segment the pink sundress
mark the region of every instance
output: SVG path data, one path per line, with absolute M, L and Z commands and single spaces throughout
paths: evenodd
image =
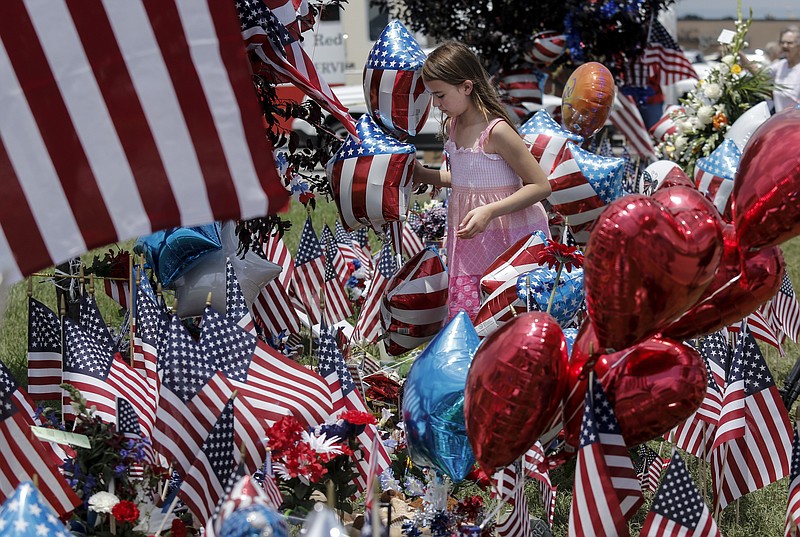
M 463 309 L 474 321 L 481 304 L 479 282 L 487 267 L 511 245 L 521 238 L 539 230 L 550 236 L 547 215 L 541 202 L 518 211 L 492 219 L 484 232 L 470 239 L 460 239 L 455 236 L 458 226 L 468 212 L 474 208 L 503 199 L 517 191 L 522 185 L 521 179 L 500 155 L 483 151 L 483 146 L 491 130 L 503 119 L 494 119 L 486 128 L 472 148 L 458 148 L 453 140 L 456 124 L 455 117 L 451 126 L 451 135 L 445 145 L 450 169 L 452 186 L 448 207 L 447 254 L 449 278 L 449 313 L 450 319 Z

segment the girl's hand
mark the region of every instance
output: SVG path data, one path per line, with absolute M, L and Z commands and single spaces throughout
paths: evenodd
M 489 223 L 494 216 L 491 209 L 487 206 L 481 206 L 469 211 L 460 224 L 456 234 L 457 238 L 469 239 L 485 231 Z

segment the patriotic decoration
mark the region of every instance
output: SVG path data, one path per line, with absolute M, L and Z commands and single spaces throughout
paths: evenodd
M 365 300 L 355 326 L 355 339 L 369 343 L 376 342 L 380 334 L 381 305 L 387 285 L 397 269 L 394 256 L 390 245 L 387 241 L 382 248 L 379 257 Z
M 235 454 L 237 450 L 234 441 L 234 401 L 228 400 L 204 442 L 202 447 L 179 489 L 179 497 L 187 506 L 197 521 L 205 521 L 211 518 L 217 505 L 224 496 L 226 486 L 235 478 Z
M 523 103 L 542 104 L 543 94 L 543 90 L 547 77 L 545 73 L 533 68 L 520 68 L 518 69 L 503 71 L 497 82 L 499 91 L 506 101 L 513 105 Z
M 39 490 L 48 504 L 60 516 L 70 512 L 82 501 L 69 486 L 60 473 L 56 465 L 50 462 L 50 450 L 30 433 L 30 427 L 34 425 L 33 418 L 23 410 L 33 406 L 27 399 L 27 395 L 18 385 L 4 364 L 0 361 L 0 430 L 0 448 L 3 454 L 3 463 L 0 467 L 0 500 L 5 500 L 13 495 L 16 487 L 29 476 L 39 475 Z
M 524 59 L 536 65 L 543 66 L 549 65 L 561 56 L 566 51 L 566 36 L 555 31 L 551 30 L 546 30 L 533 35 L 533 47 L 523 55 Z
M 708 507 L 699 493 L 677 450 L 672 457 L 672 462 L 666 472 L 663 483 L 657 493 L 640 533 L 641 537 L 675 537 L 679 536 L 694 537 L 717 537 L 721 535 Z
M 540 471 L 538 465 L 545 462 L 545 458 L 544 451 L 540 442 L 537 441 L 525 454 L 524 459 L 524 468 L 527 476 L 536 479 L 539 484 L 547 524 L 552 527 L 554 517 L 556 502 L 557 486 L 553 486 L 548 471 Z
M 170 227 L 227 219 L 249 219 L 278 211 L 289 201 L 271 158 L 272 148 L 264 133 L 249 71 L 242 59 L 240 34 L 233 6 L 206 2 L 190 7 L 170 0 L 157 9 L 135 2 L 79 6 L 63 4 L 46 8 L 8 1 L 0 7 L 0 38 L 4 68 L 0 98 L 5 104 L 0 126 L 3 144 L 0 173 L 4 179 L 2 236 L 6 237 L 0 249 L 0 270 L 6 284 L 95 248 Z
M 582 149 L 569 141 L 563 157 L 548 177 L 553 192 L 547 199 L 553 205 L 553 210 L 566 218 L 577 243 L 585 244 L 588 239 L 589 229 L 595 220 L 607 205 L 623 195 L 622 178 L 624 167 L 624 159 L 600 157 Z
M 312 224 L 310 216 L 305 223 L 301 235 L 295 262 L 293 277 L 294 292 L 301 302 L 312 325 L 321 323 L 322 313 L 320 309 L 320 294 L 325 284 L 325 257 Z
M 353 230 L 366 225 L 377 230 L 386 223 L 405 219 L 408 210 L 416 150 L 414 146 L 400 142 L 385 133 L 368 115 L 363 115 L 357 123 L 358 138 L 350 136 L 326 165 L 326 174 L 345 229 Z
M 116 423 L 116 401 L 118 397 L 124 397 L 135 407 L 140 419 L 140 424 L 146 435 L 151 436 L 155 419 L 150 388 L 146 378 L 124 361 L 119 354 L 114 354 L 85 329 L 69 319 L 64 319 L 64 337 L 65 345 L 63 381 L 70 384 L 80 391 L 87 402 L 87 407 L 95 406 L 97 416 L 109 423 Z M 70 398 L 65 395 L 66 404 L 71 405 Z
M 0 509 L 0 530 L 5 537 L 27 537 L 31 535 L 58 537 L 69 537 L 73 535 L 59 519 L 32 482 L 25 481 L 20 483 L 14 492 L 6 501 Z
M 80 325 L 105 351 L 113 353 L 115 350 L 115 343 L 108 328 L 99 311 L 94 296 L 82 296 L 80 300 Z
M 615 103 L 609 114 L 609 119 L 612 123 L 626 138 L 629 142 L 628 146 L 635 154 L 648 161 L 657 160 L 651 137 L 647 130 L 639 110 L 633 97 L 629 95 L 625 95 L 617 89 Z
M 33 400 L 57 400 L 61 398 L 62 391 L 59 386 L 62 381 L 62 361 L 61 322 L 56 314 L 36 299 L 29 297 L 28 302 L 28 345 L 27 349 L 28 371 L 28 393 Z
M 134 369 L 144 374 L 148 381 L 153 407 L 157 403 L 160 381 L 157 372 L 157 368 L 160 358 L 163 354 L 169 322 L 168 316 L 165 309 L 159 304 L 148 280 L 144 278 L 137 284 L 134 320 L 134 350 L 133 365 Z
M 339 220 L 336 220 L 334 230 L 335 241 L 340 254 L 343 258 L 346 264 L 354 263 L 356 260 L 369 271 L 370 264 L 370 260 L 363 250 L 355 245 L 350 235 Z
M 586 397 L 576 469 L 574 491 L 569 523 L 569 536 L 596 535 L 629 535 L 626 519 L 634 513 L 643 502 L 642 492 L 612 407 L 597 376 L 593 374 Z
M 318 73 L 312 59 L 308 55 L 297 38 L 292 36 L 284 25 L 277 19 L 275 14 L 260 1 L 246 1 L 235 3 L 239 19 L 243 38 L 247 44 L 247 48 L 254 53 L 259 60 L 265 64 L 261 71 L 270 74 L 281 81 L 291 82 L 319 104 L 334 117 L 350 132 L 355 134 L 352 118 L 326 82 Z
M 798 427 L 796 422 L 793 428 L 792 457 L 790 471 L 788 497 L 785 529 L 784 533 L 785 537 L 796 537 L 800 526 L 800 436 L 798 436 Z
M 245 301 L 233 264 L 229 258 L 226 258 L 225 273 L 225 293 L 226 317 L 245 331 L 255 335 L 255 325 L 250 310 Z
M 771 302 L 771 313 L 770 320 L 772 320 L 774 325 L 779 326 L 783 333 L 796 343 L 800 337 L 800 306 L 793 288 L 791 280 L 787 270 L 784 274 L 782 282 L 778 292 Z
M 741 151 L 732 140 L 726 139 L 707 157 L 699 158 L 696 163 L 694 179 L 696 187 L 711 200 L 720 213 L 729 218 L 731 214 L 731 199 L 730 195 L 733 189 L 734 178 L 741 156 Z
M 699 78 L 696 71 L 675 40 L 661 23 L 654 18 L 651 24 L 649 40 L 641 61 L 653 71 L 658 68 L 661 86 L 668 86 L 684 79 Z
M 289 291 L 293 277 L 294 265 L 291 254 L 279 236 L 271 235 L 263 248 L 267 260 L 281 266 L 282 270 L 278 277 L 267 283 L 265 287 L 261 289 L 253 304 L 253 312 L 254 320 L 268 335 L 275 336 L 285 330 L 289 334 L 297 334 L 300 330 L 300 321 L 289 295 Z
M 381 305 L 381 322 L 383 329 L 388 334 L 385 343 L 387 353 L 395 356 L 416 348 L 430 340 L 439 332 L 448 314 L 448 284 L 447 273 L 441 259 L 431 247 L 427 247 L 398 270 L 388 283 Z
M 410 32 L 396 19 L 388 24 L 374 44 L 368 56 L 363 81 L 365 102 L 369 113 L 377 124 L 401 139 L 418 134 L 425 123 L 430 109 L 431 95 L 426 90 L 422 78 L 422 69 L 426 56 Z
M 542 109 L 537 112 L 525 123 L 519 128 L 519 132 L 523 137 L 525 142 L 545 173 L 549 175 L 558 163 L 563 160 L 567 142 L 571 141 L 579 145 L 584 141 L 581 136 L 563 128 L 554 120 L 546 110 Z
M 117 402 L 116 414 L 117 420 L 117 431 L 132 443 L 126 443 L 125 448 L 140 445 L 142 450 L 144 461 L 151 464 L 155 461 L 152 445 L 149 441 L 143 442 L 145 436 L 142 431 L 140 424 L 140 419 L 134 407 L 124 398 L 118 397 Z M 142 465 L 138 463 L 134 463 L 129 467 L 128 472 L 129 477 L 142 479 L 143 475 L 143 469 Z
M 127 309 L 130 298 L 130 282 L 126 280 L 112 279 L 107 277 L 103 279 L 103 288 L 106 295 L 116 302 L 123 308 Z
M 404 255 L 409 259 L 418 254 L 425 246 L 422 240 L 416 232 L 408 225 L 402 222 L 402 246 L 401 250 L 403 255 Z
M 663 470 L 668 467 L 671 459 L 664 459 L 657 453 L 646 445 L 643 444 L 639 446 L 638 453 L 641 460 L 633 467 L 640 479 L 642 490 L 651 493 L 655 493 L 659 486 Z
M 524 487 L 525 476 L 523 472 L 517 470 L 516 464 L 504 468 L 495 473 L 494 479 L 500 500 L 512 506 L 512 510 L 504 520 L 497 524 L 496 530 L 499 537 L 532 537 L 531 524 Z
M 325 323 L 329 325 L 335 324 L 346 319 L 353 314 L 352 308 L 345 289 L 343 280 L 341 276 L 344 275 L 346 281 L 347 270 L 345 266 L 340 273 L 334 266 L 334 258 L 342 259 L 342 256 L 338 254 L 338 248 L 335 243 L 332 235 L 329 235 L 327 245 L 328 256 L 325 256 L 323 293 L 324 297 L 324 308 L 322 315 Z
M 679 105 L 670 105 L 665 109 L 661 119 L 652 126 L 649 131 L 653 138 L 658 142 L 664 142 L 667 136 L 677 134 L 677 126 L 673 116 L 678 113 L 685 114 L 685 109 Z
M 745 325 L 742 329 L 726 386 L 719 426 L 715 440 L 715 447 L 711 464 L 714 489 L 717 493 L 715 499 L 715 508 L 720 510 L 736 499 L 789 475 L 792 445 L 792 434 L 788 414 L 770 372 L 754 338 Z
M 261 505 L 277 510 L 283 501 L 271 475 L 264 476 L 265 482 L 271 483 L 271 488 L 277 491 L 277 498 L 267 493 L 255 479 L 245 472 L 243 467 L 239 466 L 233 475 L 235 481 L 231 480 L 231 486 L 226 488 L 226 494 L 223 500 L 205 526 L 205 537 L 214 537 L 218 535 L 225 519 L 238 510 L 244 509 L 254 505 Z
M 750 331 L 755 338 L 772 346 L 778 350 L 782 357 L 785 353 L 781 345 L 785 336 L 774 323 L 775 319 L 771 312 L 772 306 L 770 301 L 749 315 L 746 319 Z M 736 332 L 738 327 L 734 326 L 729 328 L 729 332 Z
M 372 268 L 372 253 L 368 233 L 368 228 L 363 227 L 349 233 L 355 246 L 360 250 L 366 260 L 365 262 L 365 266 Z
M 550 297 L 554 295 L 550 313 L 562 327 L 568 326 L 580 309 L 585 299 L 583 283 L 583 268 L 574 268 L 568 272 L 562 272 L 556 285 L 557 271 L 546 267 L 539 267 L 517 277 L 517 295 L 524 305 L 533 304 L 530 309 L 537 309 L 541 311 L 546 311 Z M 552 294 L 555 286 L 555 295 Z
M 355 384 L 333 335 L 324 325 L 320 332 L 319 357 L 319 373 L 325 379 L 333 398 L 333 414 L 337 415 L 346 410 L 353 410 L 363 412 L 368 412 L 365 404 L 359 393 L 355 388 Z M 363 432 L 357 437 L 362 446 L 361 450 L 366 451 L 365 457 L 358 459 L 355 453 L 353 456 L 358 469 L 357 485 L 362 492 L 368 485 L 369 463 L 365 461 L 374 459 L 377 466 L 376 475 L 381 474 L 391 463 L 389 455 L 380 439 L 380 434 L 374 424 L 367 424 Z

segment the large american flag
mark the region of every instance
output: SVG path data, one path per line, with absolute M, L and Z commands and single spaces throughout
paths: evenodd
M 387 285 L 381 306 L 381 325 L 388 334 L 385 344 L 388 353 L 395 356 L 412 349 L 416 348 L 430 340 L 439 332 L 448 315 L 448 286 L 447 273 L 441 259 L 433 249 L 428 246 L 398 270 Z
M 301 301 L 306 311 L 311 325 L 319 324 L 322 319 L 322 313 L 320 309 L 320 297 L 325 281 L 325 257 L 312 224 L 310 216 L 305 223 L 301 235 L 295 262 L 293 277 L 293 283 L 295 294 Z
M 386 223 L 405 219 L 411 194 L 413 165 L 416 153 L 416 147 L 398 141 L 383 131 L 369 115 L 365 114 L 359 120 L 356 127 L 359 139 L 351 134 L 326 166 L 326 174 L 344 226 L 350 231 L 366 225 L 377 230 Z
M 63 381 L 80 390 L 89 407 L 96 406 L 96 415 L 108 423 L 116 423 L 116 397 L 124 397 L 135 407 L 140 418 L 140 424 L 146 435 L 152 436 L 153 427 L 155 416 L 151 390 L 145 377 L 123 360 L 119 354 L 114 354 L 85 329 L 70 319 L 64 319 L 65 345 Z
M 379 255 L 379 259 L 367 292 L 367 296 L 361 310 L 355 326 L 355 340 L 371 343 L 376 342 L 380 334 L 381 305 L 387 284 L 396 271 L 396 262 L 390 245 L 387 241 L 383 246 Z
M 159 452 L 171 461 L 174 470 L 181 476 L 185 476 L 221 410 L 233 393 L 233 387 L 224 374 L 218 371 L 199 345 L 182 325 L 177 317 L 173 317 L 169 326 L 164 354 L 159 365 L 161 380 L 153 440 Z
M 341 255 L 332 235 L 328 238 L 327 249 L 329 255 L 325 256 L 324 269 L 324 285 L 323 289 L 324 297 L 324 303 L 323 318 L 325 323 L 329 325 L 333 325 L 348 318 L 353 314 L 352 307 L 344 287 L 342 275 L 334 266 L 334 259 L 344 260 Z M 347 269 L 346 265 L 343 272 L 346 280 Z
M 61 398 L 62 391 L 59 387 L 62 381 L 62 356 L 61 323 L 57 315 L 45 305 L 29 296 L 28 305 L 28 345 L 27 349 L 28 369 L 28 393 L 33 400 L 57 400 Z
M 571 141 L 577 144 L 583 143 L 583 138 L 561 127 L 550 115 L 546 110 L 542 109 L 535 113 L 536 114 L 519 128 L 519 132 L 523 137 L 531 152 L 547 175 L 551 173 L 557 164 L 563 160 L 567 142 Z
M 691 63 L 686 57 L 678 44 L 661 23 L 654 18 L 650 30 L 648 45 L 642 57 L 643 63 L 653 69 L 657 68 L 660 72 L 660 85 L 666 86 L 688 78 L 698 78 L 697 73 Z
M 369 412 L 355 385 L 334 336 L 324 325 L 320 331 L 319 356 L 319 373 L 326 381 L 333 398 L 333 414 L 337 415 L 346 410 L 354 410 L 362 412 Z M 361 444 L 361 450 L 367 454 L 359 459 L 354 453 L 354 458 L 358 471 L 357 484 L 360 490 L 365 490 L 368 485 L 369 464 L 368 460 L 372 457 L 376 457 L 377 471 L 378 475 L 391 465 L 391 461 L 389 455 L 380 439 L 380 434 L 375 425 L 369 424 L 357 438 Z
M 793 428 L 792 454 L 790 471 L 785 531 L 785 537 L 797 537 L 800 524 L 800 436 L 798 436 L 798 426 L 796 422 Z
M 734 179 L 741 157 L 741 151 L 733 140 L 726 139 L 708 156 L 697 160 L 694 173 L 694 181 L 698 190 L 705 195 L 715 206 L 720 214 L 730 214 Z
M 548 177 L 553 192 L 547 199 L 553 206 L 553 210 L 566 218 L 578 242 L 585 243 L 588 238 L 588 228 L 605 208 L 610 203 L 623 195 L 622 182 L 625 160 L 618 158 L 601 157 L 584 150 L 570 142 L 561 160 Z
M 782 282 L 778 292 L 773 298 L 771 302 L 771 318 L 776 325 L 780 327 L 784 334 L 796 343 L 800 337 L 800 306 L 793 288 L 791 280 L 787 270 L 784 274 Z
M 273 164 L 271 144 L 265 135 L 234 8 L 229 2 L 124 2 L 79 4 L 13 1 L 0 5 L 0 103 L 0 171 L 4 187 L 0 208 L 3 240 L 0 245 L 0 271 L 8 283 L 97 247 L 170 227 L 261 216 L 282 208 L 289 199 Z
M 705 502 L 698 491 L 678 451 L 672 455 L 672 461 L 664 477 L 663 483 L 657 493 L 640 533 L 644 537 L 719 537 L 721 534 Z
M 32 434 L 30 429 L 34 424 L 32 417 L 23 409 L 32 407 L 26 393 L 18 385 L 4 363 L 0 362 L 0 450 L 3 454 L 3 461 L 0 467 L 0 502 L 4 502 L 14 491 L 21 482 L 30 480 L 34 475 L 38 475 L 39 479 L 38 489 L 50 505 L 59 516 L 65 515 L 81 504 L 81 500 L 69 486 L 56 465 L 52 463 L 51 451 Z
M 267 260 L 282 266 L 282 270 L 278 277 L 272 280 L 260 291 L 253 304 L 253 313 L 254 319 L 266 333 L 274 336 L 285 330 L 292 335 L 300 332 L 300 322 L 296 311 L 289 295 L 289 289 L 291 284 L 294 266 L 291 254 L 280 236 L 272 234 L 262 248 Z
M 792 434 L 788 414 L 770 372 L 754 338 L 744 325 L 733 361 L 729 381 L 725 389 L 726 399 L 743 400 L 736 407 L 737 417 L 729 422 L 727 441 L 714 450 L 711 464 L 714 487 L 716 492 L 715 509 L 722 509 L 737 498 L 766 486 L 788 475 L 792 448 Z M 724 417 L 727 405 L 723 404 L 723 413 L 720 420 L 720 428 Z M 739 405 L 743 405 L 744 417 L 740 418 Z M 731 394 L 729 388 L 739 390 L 741 394 Z
M 399 20 L 392 20 L 382 32 L 370 51 L 365 65 L 363 86 L 368 110 L 374 119 L 388 131 L 402 139 L 409 135 L 414 136 L 421 130 L 425 123 L 430 108 L 431 96 L 426 90 L 422 77 L 422 67 L 427 57 L 413 36 Z
M 586 397 L 576 469 L 574 490 L 569 525 L 569 536 L 596 535 L 629 535 L 626 518 L 630 517 L 643 502 L 642 492 L 613 409 L 598 378 L 593 374 Z
M 179 497 L 187 506 L 197 521 L 203 524 L 211 518 L 225 493 L 225 489 L 235 477 L 237 448 L 234 441 L 234 401 L 228 400 L 221 411 L 184 479 L 179 490 Z
M 525 492 L 525 473 L 517 468 L 517 462 L 495 472 L 493 477 L 500 501 L 504 502 L 512 506 L 512 510 L 508 514 L 505 519 L 497 524 L 496 530 L 499 537 L 532 537 L 531 524 Z
M 312 59 L 306 53 L 301 44 L 260 0 L 242 0 L 235 3 L 239 17 L 241 32 L 249 50 L 253 51 L 260 61 L 269 66 L 261 71 L 272 74 L 281 81 L 291 82 L 333 115 L 344 127 L 354 134 L 353 120 L 348 111 L 335 95 L 325 80 L 318 73 Z

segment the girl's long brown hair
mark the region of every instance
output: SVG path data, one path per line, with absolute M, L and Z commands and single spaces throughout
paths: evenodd
M 453 85 L 459 85 L 468 80 L 472 81 L 473 89 L 470 95 L 473 102 L 483 114 L 488 122 L 491 118 L 500 117 L 513 126 L 514 122 L 500 100 L 495 88 L 490 84 L 488 75 L 474 52 L 462 43 L 455 41 L 447 41 L 430 53 L 423 66 L 422 74 L 425 81 L 438 80 Z M 442 137 L 445 137 L 445 129 L 447 122 L 442 125 Z

